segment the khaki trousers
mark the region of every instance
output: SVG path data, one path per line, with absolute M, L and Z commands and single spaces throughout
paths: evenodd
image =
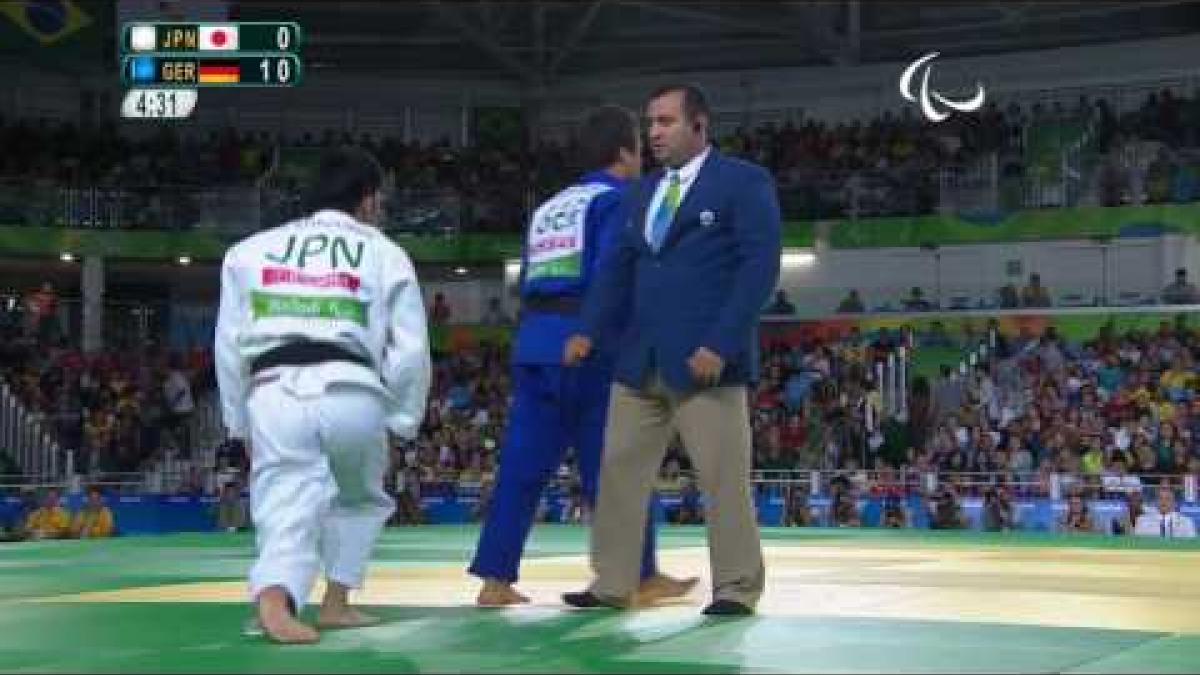
M 742 386 L 709 388 L 684 397 L 670 390 L 656 374 L 644 391 L 614 383 L 607 420 L 598 498 L 591 535 L 591 558 L 595 579 L 589 591 L 602 598 L 626 605 L 639 584 L 639 567 L 648 501 L 671 438 L 677 430 L 696 470 L 699 486 L 704 497 L 714 600 L 731 600 L 755 608 L 764 586 L 765 569 L 751 492 L 751 441 L 746 388 Z

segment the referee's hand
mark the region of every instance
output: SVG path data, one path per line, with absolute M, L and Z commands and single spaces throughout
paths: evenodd
M 588 357 L 592 348 L 592 342 L 588 337 L 581 335 L 573 335 L 567 341 L 564 348 L 563 362 L 565 366 L 575 366 Z
M 689 367 L 695 381 L 702 386 L 715 386 L 719 384 L 724 366 L 724 360 L 713 351 L 700 346 L 687 361 Z

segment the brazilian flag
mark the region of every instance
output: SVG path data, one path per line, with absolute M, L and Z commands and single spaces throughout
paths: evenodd
M 25 32 L 43 45 L 52 45 L 92 24 L 92 19 L 74 0 L 0 0 L 0 13 L 6 16 Z

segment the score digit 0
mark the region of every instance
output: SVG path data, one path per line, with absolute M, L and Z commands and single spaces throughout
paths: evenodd
M 276 34 L 276 45 L 280 51 L 288 51 L 292 42 L 292 31 L 290 26 L 282 25 L 278 27 Z

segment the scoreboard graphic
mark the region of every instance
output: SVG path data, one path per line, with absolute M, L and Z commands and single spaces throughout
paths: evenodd
M 303 68 L 300 56 L 304 38 L 302 28 L 294 22 L 185 23 L 135 22 L 124 24 L 120 37 L 122 82 L 130 88 L 122 104 L 122 117 L 134 119 L 182 119 L 188 117 L 194 109 L 201 87 L 292 87 L 302 82 Z

